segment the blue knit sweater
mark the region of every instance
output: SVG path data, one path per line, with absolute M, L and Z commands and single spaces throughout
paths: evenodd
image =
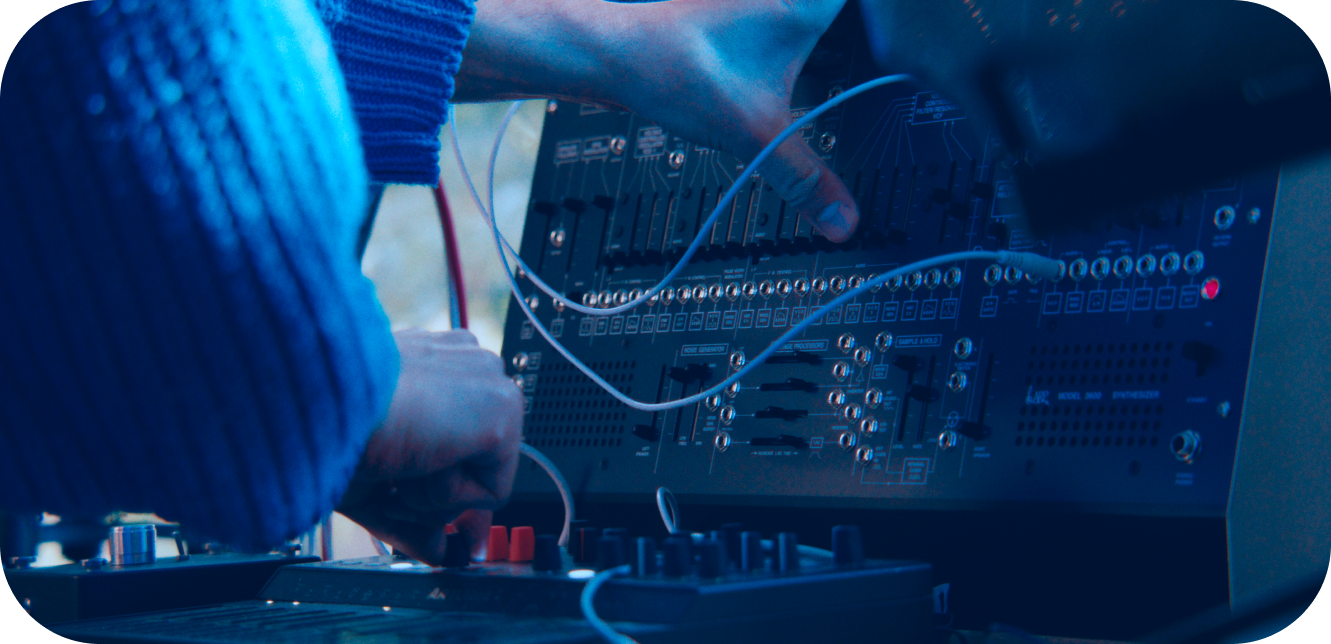
M 467 0 L 267 0 L 117 0 L 73 5 L 48 16 L 24 37 L 4 70 L 0 103 L 0 509 L 95 517 L 113 510 L 158 512 L 199 534 L 248 547 L 269 545 L 307 529 L 342 495 L 372 429 L 385 414 L 397 377 L 397 356 L 388 325 L 353 251 L 370 180 L 433 183 L 437 176 L 437 136 L 474 9 Z

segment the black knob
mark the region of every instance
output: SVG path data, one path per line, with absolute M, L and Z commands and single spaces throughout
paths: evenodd
M 781 532 L 775 542 L 776 550 L 773 554 L 772 565 L 773 570 L 785 573 L 796 572 L 800 566 L 800 558 L 798 548 L 798 537 L 796 533 L 790 532 Z
M 571 540 L 568 547 L 569 553 L 575 563 L 592 563 L 596 561 L 596 542 L 600 535 L 596 528 L 580 528 L 575 531 L 570 532 Z
M 635 571 L 638 576 L 648 576 L 656 573 L 657 569 L 657 545 L 655 539 L 647 537 L 641 537 L 636 540 L 636 550 Z
M 626 538 L 617 535 L 601 536 L 596 546 L 597 558 L 596 570 L 602 571 L 626 564 Z
M 765 561 L 765 555 L 763 551 L 761 533 L 753 531 L 746 531 L 741 534 L 741 548 L 740 552 L 741 570 L 746 571 L 753 571 L 763 569 Z
M 726 553 L 733 566 L 738 567 L 740 564 L 740 554 L 742 549 L 741 540 L 741 535 L 744 531 L 742 523 L 728 523 L 720 525 L 720 530 L 726 534 Z
M 665 540 L 663 551 L 663 574 L 668 577 L 680 577 L 690 574 L 693 568 L 692 541 L 689 537 L 670 537 Z
M 729 540 L 727 532 L 723 530 L 717 530 L 710 533 L 710 540 L 714 542 L 717 546 L 719 551 L 720 563 L 723 571 L 730 569 L 735 562 L 736 555 L 738 555 L 738 551 L 732 552 L 729 546 Z
M 533 571 L 556 572 L 562 570 L 562 559 L 557 537 L 553 535 L 539 535 L 535 537 L 532 567 Z
M 703 578 L 715 578 L 724 574 L 723 542 L 712 539 L 708 539 L 697 545 L 698 563 L 698 575 Z
M 470 540 L 466 534 L 461 531 L 446 535 L 445 551 L 442 564 L 446 568 L 464 568 L 471 565 Z
M 837 565 L 848 566 L 857 566 L 862 564 L 864 560 L 862 537 L 858 526 L 854 525 L 834 526 L 832 533 L 833 559 Z

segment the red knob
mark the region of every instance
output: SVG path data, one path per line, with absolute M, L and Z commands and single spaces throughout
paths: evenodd
M 529 526 L 512 527 L 509 543 L 509 562 L 528 562 L 533 560 L 535 547 L 535 537 L 533 528 Z
M 510 546 L 507 528 L 503 526 L 491 526 L 488 539 L 486 561 L 503 561 L 508 560 L 510 553 Z

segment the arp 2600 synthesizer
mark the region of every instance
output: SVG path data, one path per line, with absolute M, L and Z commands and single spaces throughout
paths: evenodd
M 1032 251 L 1064 262 L 1062 278 L 1042 281 L 989 263 L 963 262 L 911 274 L 834 310 L 731 390 L 688 407 L 653 413 L 631 410 L 599 389 L 548 346 L 517 307 L 510 307 L 503 354 L 526 396 L 525 439 L 558 463 L 589 507 L 649 508 L 652 491 L 665 485 L 705 516 L 712 506 L 748 512 L 753 523 L 776 511 L 821 522 L 828 512 L 853 512 L 885 554 L 929 559 L 944 576 L 971 580 L 974 616 L 1025 618 L 1048 631 L 1130 637 L 1267 583 L 1271 530 L 1283 522 L 1244 490 L 1245 469 L 1312 467 L 1277 446 L 1313 428 L 1282 428 L 1281 399 L 1299 392 L 1253 380 L 1262 369 L 1281 370 L 1287 348 L 1262 353 L 1258 310 L 1298 300 L 1298 291 L 1267 268 L 1268 255 L 1298 266 L 1299 211 L 1315 201 L 1289 201 L 1308 181 L 1274 168 L 1123 210 L 1081 228 L 1036 236 L 1025 227 L 1010 171 L 1014 160 L 993 132 L 976 131 L 964 108 L 926 87 L 894 85 L 870 91 L 831 110 L 799 133 L 847 183 L 862 213 L 856 237 L 835 245 L 796 217 L 757 172 L 706 235 L 704 248 L 659 300 L 610 318 L 582 315 L 557 305 L 523 281 L 539 320 L 571 351 L 626 394 L 649 403 L 677 399 L 716 384 L 821 305 L 877 274 L 933 255 L 971 249 Z M 692 143 L 632 114 L 552 101 L 549 105 L 520 253 L 533 270 L 571 299 L 604 307 L 625 302 L 664 277 L 746 161 Z M 798 116 L 845 89 L 882 74 L 870 61 L 855 9 L 850 8 L 821 41 L 796 84 L 793 115 Z M 552 500 L 554 490 L 539 471 L 523 469 L 517 500 Z M 1287 316 L 1267 328 L 1305 334 L 1307 325 Z M 1256 445 L 1243 435 L 1284 435 Z M 1286 237 L 1285 246 L 1273 246 L 1273 225 Z

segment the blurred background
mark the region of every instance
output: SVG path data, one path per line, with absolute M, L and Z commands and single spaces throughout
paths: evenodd
M 431 190 L 427 187 L 394 185 L 386 189 L 363 260 L 362 271 L 372 280 L 394 330 L 418 327 L 436 331 L 449 329 L 449 308 L 444 251 L 439 220 Z M 466 285 L 470 328 L 483 347 L 498 353 L 502 342 L 502 329 L 510 294 L 487 222 L 473 201 L 457 162 L 447 125 L 441 133 L 441 171 L 455 223 Z M 496 169 L 495 198 L 499 227 L 516 247 L 520 242 L 547 100 L 525 102 L 507 130 Z M 485 197 L 489 158 L 500 123 L 511 102 L 457 106 L 455 116 L 463 157 L 481 195 Z

